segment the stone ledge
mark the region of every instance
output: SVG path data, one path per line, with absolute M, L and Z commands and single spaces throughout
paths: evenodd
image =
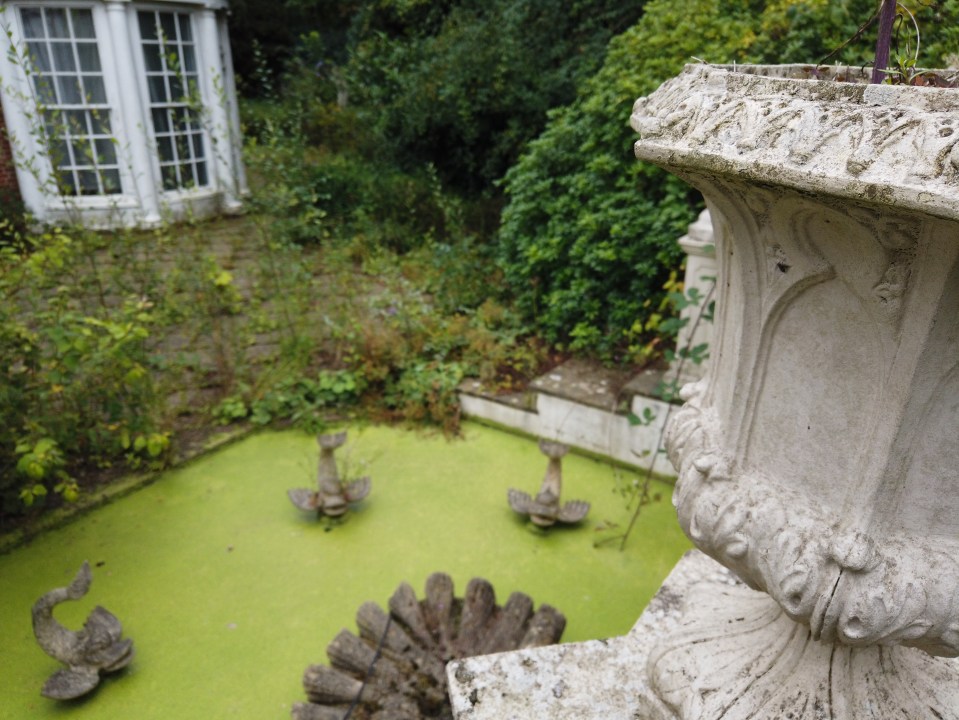
M 464 416 L 528 435 L 562 442 L 586 453 L 603 457 L 645 471 L 652 460 L 654 474 L 673 477 L 675 472 L 664 453 L 658 452 L 662 428 L 673 406 L 651 395 L 663 377 L 663 372 L 646 371 L 639 373 L 608 369 L 599 364 L 580 360 L 571 360 L 533 381 L 526 392 L 501 394 L 492 393 L 475 380 L 464 381 L 459 388 L 460 405 Z M 646 424 L 632 425 L 627 417 L 630 411 L 641 418 L 648 408 L 655 418 Z

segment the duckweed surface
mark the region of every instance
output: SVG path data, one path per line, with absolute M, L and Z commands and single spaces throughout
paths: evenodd
M 666 485 L 657 487 L 661 500 L 646 508 L 625 552 L 615 544 L 597 548 L 597 523 L 628 523 L 629 513 L 615 488 L 632 477 L 625 471 L 574 454 L 564 458 L 564 498 L 590 500 L 593 510 L 581 526 L 539 531 L 510 510 L 505 497 L 510 486 L 535 494 L 547 465 L 533 440 L 467 423 L 464 438 L 455 440 L 385 427 L 353 428 L 340 457 L 354 474 L 372 475 L 373 492 L 342 524 L 330 525 L 296 509 L 285 496 L 287 488 L 312 485 L 318 454 L 315 438 L 293 431 L 260 433 L 163 476 L 156 482 L 0 558 L 0 719 L 22 719 L 255 720 L 288 718 L 291 704 L 304 698 L 299 678 L 309 663 L 326 663 L 325 648 L 342 627 L 355 631 L 354 612 L 369 599 L 383 607 L 399 582 L 408 581 L 421 597 L 426 577 L 436 570 L 450 573 L 461 596 L 470 578 L 481 575 L 494 583 L 500 604 L 518 590 L 564 611 L 568 620 L 564 643 L 625 634 L 674 564 L 690 546 L 677 525 Z M 56 702 L 39 696 L 40 686 L 60 666 L 36 646 L 30 624 L 30 606 L 45 591 L 68 584 L 85 558 L 93 565 L 94 583 L 85 599 L 57 607 L 57 618 L 76 630 L 96 604 L 103 605 L 120 619 L 136 647 L 136 658 L 127 670 L 105 678 L 94 694 L 74 702 Z

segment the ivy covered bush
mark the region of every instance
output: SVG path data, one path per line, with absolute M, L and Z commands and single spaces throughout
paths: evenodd
M 632 158 L 633 132 L 627 124 L 634 99 L 649 93 L 689 62 L 817 62 L 837 48 L 843 47 L 830 61 L 867 64 L 874 51 L 875 27 L 868 28 L 858 40 L 842 47 L 877 10 L 875 0 L 691 0 L 679 4 L 670 0 L 650 0 L 640 21 L 611 42 L 602 69 L 585 83 L 573 104 L 551 113 L 548 126 L 507 173 L 503 186 L 507 199 L 499 234 L 499 257 L 505 279 L 523 316 L 551 341 L 566 343 L 573 349 L 628 360 L 655 325 L 654 314 L 661 308 L 665 282 L 682 261 L 676 241 L 703 206 L 699 194 L 672 176 Z M 908 2 L 922 30 L 927 62 L 939 64 L 955 44 L 959 2 Z M 902 45 L 911 29 L 903 26 Z

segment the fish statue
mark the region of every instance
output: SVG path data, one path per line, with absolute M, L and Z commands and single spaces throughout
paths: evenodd
M 330 517 L 339 517 L 347 512 L 349 504 L 360 501 L 369 494 L 371 487 L 371 479 L 366 476 L 347 482 L 340 480 L 333 452 L 346 441 L 346 431 L 337 433 L 319 434 L 317 440 L 321 450 L 318 467 L 317 489 L 298 488 L 288 490 L 288 495 L 293 504 L 302 510 L 311 511 Z
M 549 527 L 557 522 L 574 524 L 584 519 L 590 508 L 590 504 L 579 499 L 560 504 L 560 497 L 562 481 L 561 458 L 567 453 L 569 448 L 561 443 L 544 440 L 540 440 L 539 447 L 541 451 L 548 459 L 547 470 L 540 489 L 535 498 L 524 492 L 511 488 L 508 492 L 508 500 L 511 508 L 517 513 L 528 516 L 533 523 L 541 528 Z
M 112 673 L 125 667 L 133 660 L 134 653 L 132 639 L 122 639 L 122 626 L 114 615 L 99 605 L 91 612 L 80 631 L 72 631 L 60 624 L 53 616 L 53 610 L 59 604 L 69 600 L 79 600 L 88 593 L 92 580 L 89 562 L 85 561 L 68 587 L 52 589 L 37 600 L 32 609 L 32 624 L 35 637 L 44 652 L 67 666 L 51 675 L 42 687 L 41 694 L 52 699 L 65 700 L 77 698 L 93 690 L 100 683 L 100 673 Z

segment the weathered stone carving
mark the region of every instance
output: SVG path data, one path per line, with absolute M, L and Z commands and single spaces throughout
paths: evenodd
M 314 491 L 306 488 L 290 489 L 288 495 L 293 504 L 302 510 L 311 511 L 330 517 L 341 517 L 348 509 L 350 503 L 358 502 L 369 494 L 371 487 L 371 478 L 366 476 L 350 481 L 341 481 L 339 475 L 333 451 L 344 444 L 347 435 L 346 431 L 332 434 L 320 434 L 317 439 L 320 449 L 318 472 L 318 489 Z
M 954 441 L 959 398 L 959 175 L 952 161 L 959 141 L 959 91 L 832 82 L 836 72 L 855 80 L 850 69 L 815 70 L 831 81 L 766 77 L 796 68 L 734 70 L 694 65 L 634 106 L 633 126 L 642 134 L 635 153 L 683 177 L 704 192 L 720 242 L 716 324 L 707 377 L 682 391 L 687 404 L 670 419 L 665 446 L 679 474 L 674 499 L 681 525 L 698 547 L 777 602 L 724 595 L 730 612 L 722 616 L 699 596 L 688 604 L 687 630 L 664 641 L 648 667 L 659 696 L 681 719 L 794 717 L 959 717 L 959 667 L 934 656 L 959 656 L 959 448 Z M 728 681 L 729 691 L 713 686 L 714 681 Z
M 519 514 L 528 515 L 533 523 L 541 527 L 550 527 L 558 521 L 562 523 L 576 523 L 584 519 L 590 508 L 589 503 L 579 500 L 570 501 L 560 506 L 562 482 L 561 458 L 567 454 L 569 449 L 567 445 L 540 439 L 539 444 L 540 451 L 549 458 L 546 472 L 539 491 L 534 499 L 524 492 L 509 488 L 508 498 L 511 508 Z
M 655 93 L 636 102 L 631 124 L 643 137 L 642 158 L 659 164 L 674 163 L 669 150 L 682 144 L 689 151 L 681 163 L 688 166 L 694 155 L 704 160 L 699 170 L 713 170 L 730 177 L 732 170 L 761 183 L 805 188 L 815 176 L 815 183 L 842 198 L 887 201 L 952 217 L 959 212 L 952 199 L 959 173 L 959 94 L 956 90 L 902 86 L 855 84 L 867 79 L 862 69 L 841 67 L 777 66 L 768 69 L 738 68 L 740 72 L 709 65 L 689 65 L 682 74 L 663 84 Z M 795 76 L 812 78 L 797 82 Z
M 565 616 L 546 604 L 534 612 L 532 599 L 521 593 L 513 593 L 503 607 L 497 605 L 493 587 L 484 579 L 471 579 L 464 598 L 455 598 L 453 582 L 447 574 L 436 573 L 427 578 L 425 599 L 418 600 L 412 587 L 403 582 L 390 598 L 388 614 L 373 602 L 363 604 L 357 613 L 358 637 L 343 629 L 326 649 L 332 667 L 311 664 L 304 673 L 303 683 L 309 702 L 294 704 L 291 715 L 294 720 L 342 720 L 349 711 L 351 720 L 452 718 L 447 691 L 446 664 L 461 658 L 557 643 L 565 627 Z
M 707 581 L 694 589 L 686 602 L 698 608 L 697 619 L 690 618 L 655 649 L 648 659 L 651 683 L 666 705 L 678 709 L 677 715 L 684 718 L 752 718 L 767 720 L 786 718 L 868 718 L 878 720 L 953 718 L 959 703 L 959 685 L 955 681 L 955 671 L 948 663 L 912 648 L 876 645 L 858 647 L 813 641 L 807 628 L 790 620 L 770 597 L 743 587 Z M 670 720 L 669 713 L 643 713 L 643 720 Z M 748 672 L 742 672 L 748 658 Z
M 71 631 L 59 623 L 53 616 L 55 606 L 68 600 L 78 600 L 85 596 L 92 582 L 92 575 L 89 563 L 85 561 L 69 586 L 52 590 L 37 600 L 32 609 L 33 630 L 39 646 L 49 655 L 68 666 L 49 677 L 41 691 L 44 696 L 54 699 L 73 699 L 92 691 L 99 683 L 101 673 L 111 673 L 126 667 L 135 655 L 131 639 L 122 639 L 122 627 L 116 617 L 99 605 L 93 609 L 80 631 Z

